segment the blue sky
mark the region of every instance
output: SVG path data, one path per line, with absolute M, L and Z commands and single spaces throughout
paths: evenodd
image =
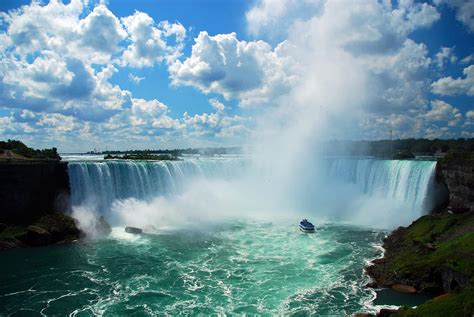
M 85 151 L 94 148 L 170 148 L 194 146 L 245 145 L 270 130 L 283 130 L 290 125 L 319 125 L 318 138 L 382 139 L 391 129 L 396 137 L 456 138 L 474 136 L 474 6 L 471 1 L 452 0 L 416 1 L 387 1 L 261 0 L 247 1 L 191 0 L 91 1 L 1 1 L 0 6 L 0 139 L 16 138 L 38 147 L 56 146 L 62 151 Z

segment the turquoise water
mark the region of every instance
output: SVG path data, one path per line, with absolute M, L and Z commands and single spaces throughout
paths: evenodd
M 330 224 L 320 226 L 315 234 L 299 233 L 296 223 L 229 222 L 189 232 L 173 231 L 160 231 L 155 234 L 136 236 L 124 233 L 122 228 L 115 228 L 110 236 L 101 240 L 49 247 L 13 250 L 2 253 L 0 264 L 0 314 L 36 312 L 47 315 L 62 315 L 85 316 L 96 315 L 113 316 L 120 315 L 193 314 L 215 314 L 224 313 L 247 314 L 345 315 L 367 310 L 367 305 L 373 297 L 371 291 L 363 287 L 368 282 L 362 271 L 366 260 L 380 255 L 375 246 L 380 242 L 384 232 L 353 226 Z
M 117 226 L 109 236 L 68 245 L 14 250 L 1 253 L 0 270 L 0 315 L 64 315 L 79 316 L 236 314 L 259 315 L 281 314 L 288 315 L 348 315 L 363 311 L 373 311 L 374 292 L 364 287 L 368 280 L 362 271 L 368 260 L 380 256 L 380 243 L 386 232 L 368 227 L 389 229 L 412 221 L 428 210 L 431 203 L 435 162 L 333 159 L 311 164 L 288 180 L 254 170 L 249 170 L 249 160 L 240 157 L 194 158 L 170 162 L 73 160 L 69 165 L 73 214 L 79 221 L 80 227 L 92 237 L 95 219 L 100 216 Z M 124 225 L 140 226 L 153 225 L 158 228 L 154 233 L 135 236 L 124 232 Z M 309 217 L 318 226 L 316 234 L 305 234 L 298 231 L 299 217 Z M 384 292 L 376 304 L 397 304 L 405 300 Z M 269 218 L 273 223 L 256 220 Z

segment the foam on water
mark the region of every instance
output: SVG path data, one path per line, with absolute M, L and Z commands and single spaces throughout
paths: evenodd
M 0 288 L 0 305 L 5 313 L 12 312 L 18 309 L 40 311 L 47 315 L 62 314 L 110 315 L 125 314 L 218 314 L 222 313 L 245 314 L 276 314 L 315 313 L 323 315 L 344 315 L 367 310 L 366 304 L 373 296 L 371 291 L 361 286 L 368 281 L 362 270 L 364 259 L 374 256 L 373 244 L 379 241 L 384 233 L 359 227 L 327 224 L 319 227 L 317 233 L 311 235 L 300 233 L 295 223 L 231 222 L 210 228 L 207 232 L 189 231 L 171 231 L 150 235 L 126 237 L 121 234 L 119 228 L 115 228 L 109 238 L 90 243 L 43 248 L 41 258 L 32 250 L 16 250 L 10 253 L 9 261 L 0 263 L 4 278 Z M 17 275 L 18 270 L 25 273 L 21 276 Z

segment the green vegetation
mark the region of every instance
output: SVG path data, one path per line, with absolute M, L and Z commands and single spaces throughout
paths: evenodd
M 105 156 L 104 155 L 104 159 L 116 159 L 137 160 L 150 160 L 161 161 L 168 160 L 175 161 L 180 159 L 176 156 L 164 154 L 159 155 L 155 155 L 144 153 L 140 153 L 142 154 L 126 154 L 122 156 L 114 156 L 109 154 Z
M 474 151 L 453 150 L 451 150 L 447 152 L 447 153 L 441 160 L 442 162 L 446 162 L 450 160 L 458 159 L 469 160 L 474 160 Z
M 394 154 L 393 154 L 392 158 L 395 159 L 401 160 L 402 159 L 414 159 L 415 157 L 412 152 L 408 151 L 400 151 Z
M 0 147 L 1 151 L 0 154 L 6 153 L 4 152 L 9 151 L 29 159 L 38 159 L 42 160 L 47 159 L 60 160 L 61 158 L 58 153 L 56 148 L 54 147 L 50 149 L 42 149 L 42 150 L 30 148 L 20 141 L 16 140 L 9 140 L 5 141 L 0 141 Z
M 416 221 L 404 231 L 398 232 L 397 237 L 392 240 L 392 248 L 389 255 L 387 254 L 383 269 L 383 275 L 395 280 L 402 279 L 408 280 L 423 287 L 436 287 L 440 282 L 440 273 L 443 268 L 462 274 L 467 280 L 468 286 L 453 291 L 444 296 L 431 300 L 419 306 L 415 309 L 406 307 L 401 308 L 394 316 L 468 316 L 474 314 L 474 214 L 470 213 L 460 214 L 443 213 L 443 214 L 423 216 Z
M 474 309 L 474 287 L 471 285 L 461 292 L 454 292 L 442 297 L 430 300 L 414 309 L 409 307 L 404 307 L 400 309 L 398 313 L 390 316 L 444 316 L 472 316 Z
M 200 148 L 192 149 L 194 148 L 180 149 L 175 149 L 171 150 L 167 149 L 161 150 L 162 149 L 154 150 L 149 149 L 141 150 L 112 151 L 104 151 L 99 154 L 114 155 L 134 155 L 132 156 L 155 155 L 159 154 L 168 155 L 174 157 L 178 157 L 182 155 L 200 155 L 211 156 L 215 155 L 236 154 L 241 154 L 243 150 L 239 147 L 220 147 L 218 148 Z M 94 152 L 89 152 L 89 154 L 97 154 Z
M 453 214 L 445 213 L 445 214 L 425 216 L 416 221 L 408 229 L 401 244 L 401 247 L 397 254 L 389 264 L 388 270 L 396 272 L 400 275 L 410 275 L 411 272 L 435 271 L 443 265 L 463 274 L 470 276 L 474 276 L 474 232 L 471 231 L 474 226 L 474 216 L 469 214 Z M 428 245 L 432 245 L 434 250 L 426 252 L 422 252 Z
M 26 235 L 26 228 L 18 226 L 10 226 L 12 227 L 7 227 L 1 232 L 0 233 L 0 240 L 13 240 L 17 239 L 19 240 L 22 236 Z
M 324 147 L 326 155 L 347 155 L 384 157 L 391 158 L 398 153 L 402 153 L 416 155 L 422 155 L 431 156 L 437 154 L 444 154 L 451 150 L 462 152 L 474 152 L 474 139 L 464 139 L 464 138 L 444 140 L 438 139 L 428 140 L 430 139 L 411 139 L 384 140 L 370 141 L 352 141 L 334 140 L 325 142 Z

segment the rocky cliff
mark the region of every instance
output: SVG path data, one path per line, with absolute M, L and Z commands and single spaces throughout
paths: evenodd
M 456 156 L 449 156 L 444 159 L 439 160 L 437 166 L 437 177 L 438 181 L 446 185 L 449 195 L 448 209 L 455 213 L 470 212 L 474 212 L 474 159 L 470 157 Z
M 57 212 L 66 212 L 69 208 L 69 181 L 67 163 L 58 161 L 46 161 L 20 161 L 4 162 L 0 163 L 0 222 L 9 225 L 25 225 L 32 224 L 43 216 L 50 213 Z

